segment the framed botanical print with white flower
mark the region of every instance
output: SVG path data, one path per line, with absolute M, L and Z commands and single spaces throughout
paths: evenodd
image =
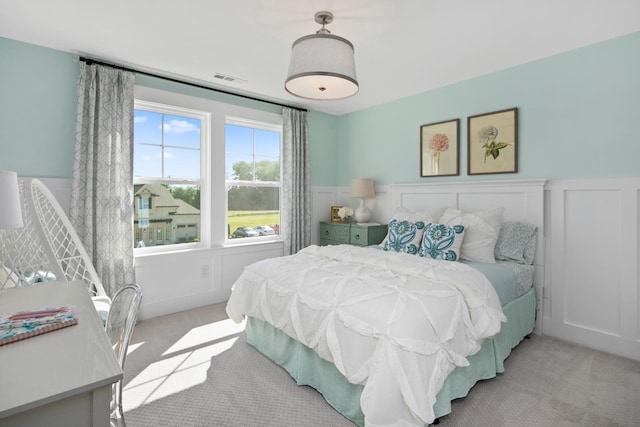
M 510 173 L 517 173 L 518 136 L 517 127 L 517 108 L 504 110 L 468 117 L 467 121 L 468 143 L 468 175 Z
M 420 126 L 420 177 L 446 176 L 452 176 L 459 175 L 459 129 L 460 119 L 446 121 Z

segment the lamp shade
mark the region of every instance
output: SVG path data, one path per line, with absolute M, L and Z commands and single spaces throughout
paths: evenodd
M 23 226 L 17 177 L 17 173 L 9 171 L 0 171 L 0 228 L 18 228 Z
M 369 178 L 356 178 L 352 180 L 351 191 L 351 197 L 356 198 L 371 198 L 375 196 L 375 190 L 373 180 Z
M 338 36 L 323 33 L 304 36 L 295 41 L 292 46 L 291 58 L 287 78 L 285 82 L 285 88 L 289 93 L 302 98 L 317 100 L 334 100 L 346 98 L 354 95 L 358 92 L 359 88 L 356 76 L 353 45 L 347 40 Z

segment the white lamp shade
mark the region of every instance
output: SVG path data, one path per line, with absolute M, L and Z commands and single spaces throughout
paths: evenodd
M 0 171 L 0 228 L 18 228 L 23 226 L 17 177 L 17 173 L 9 171 Z
M 351 197 L 358 198 L 370 198 L 375 197 L 375 190 L 373 180 L 369 178 L 356 178 L 352 180 L 351 191 Z
M 299 38 L 293 43 L 290 64 L 287 78 L 285 82 L 285 88 L 289 93 L 302 98 L 317 100 L 335 100 L 350 97 L 357 93 L 359 88 L 356 76 L 353 45 L 347 40 L 341 37 L 330 34 L 313 34 Z

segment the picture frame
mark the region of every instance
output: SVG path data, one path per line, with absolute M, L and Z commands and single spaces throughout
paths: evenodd
M 518 108 L 507 109 L 468 117 L 467 122 L 467 150 L 468 160 L 467 171 L 468 175 L 518 173 Z
M 331 217 L 331 222 L 342 222 L 342 218 L 338 215 L 339 208 L 340 209 L 344 206 L 331 206 L 331 214 L 330 219 Z
M 455 176 L 459 175 L 459 141 L 460 119 L 454 119 L 435 123 L 427 124 L 420 126 L 420 177 L 448 176 Z

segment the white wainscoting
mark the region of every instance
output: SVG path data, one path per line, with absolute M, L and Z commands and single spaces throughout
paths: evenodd
M 143 296 L 140 308 L 140 319 L 147 319 L 186 310 L 197 307 L 226 301 L 230 297 L 232 285 L 246 266 L 260 260 L 283 255 L 283 245 L 280 241 L 271 243 L 237 244 L 227 247 L 219 247 L 188 251 L 177 251 L 159 254 L 136 256 L 135 262 L 136 280 L 143 290 Z M 71 189 L 71 179 L 59 179 L 39 178 L 47 185 L 63 208 L 68 214 Z
M 544 275 L 544 192 L 545 180 L 503 180 L 497 181 L 456 182 L 432 184 L 420 184 L 392 185 L 387 197 L 392 207 L 401 207 L 417 211 L 424 209 L 436 207 L 449 207 L 468 212 L 489 210 L 498 207 L 504 207 L 503 221 L 518 221 L 533 224 L 538 227 L 538 235 L 536 251 L 534 262 L 535 269 L 533 285 L 536 291 L 537 301 L 537 315 L 535 333 L 542 333 L 542 308 L 547 302 L 543 300 Z
M 271 243 L 251 244 L 207 249 L 140 256 L 136 256 L 135 263 L 136 279 L 144 291 L 140 311 L 140 318 L 146 319 L 216 303 L 227 301 L 231 293 L 231 288 L 246 266 L 258 261 L 283 255 L 283 243 Z
M 434 183 L 424 184 L 404 184 L 384 186 L 376 186 L 376 198 L 367 200 L 367 205 L 372 211 L 372 221 L 386 223 L 391 219 L 396 208 L 401 207 L 416 211 L 434 207 L 450 207 L 465 211 L 478 211 L 487 210 L 497 207 L 505 207 L 503 219 L 507 221 L 520 221 L 534 224 L 538 227 L 539 235 L 534 263 L 535 267 L 534 284 L 538 300 L 538 313 L 535 333 L 542 333 L 542 308 L 546 303 L 542 300 L 545 274 L 544 273 L 544 192 L 545 180 L 537 180 L 514 180 Z M 349 188 L 338 188 L 338 195 L 331 198 L 328 194 L 329 189 L 324 189 L 326 199 L 336 200 L 339 205 L 343 204 L 353 207 L 357 206 L 359 201 L 350 197 Z M 327 218 L 330 212 L 327 206 Z
M 640 177 L 615 179 L 550 180 L 544 187 L 544 212 L 537 211 L 528 220 L 542 226 L 536 257 L 536 276 L 534 280 L 540 304 L 537 332 L 640 361 Z M 490 198 L 482 197 L 484 182 L 456 182 L 448 183 L 376 186 L 376 199 L 366 201 L 372 212 L 372 220 L 383 223 L 389 220 L 396 205 L 417 209 L 428 207 L 424 194 L 430 194 L 431 203 L 451 204 L 465 210 L 486 209 L 492 207 Z M 325 196 L 336 203 L 355 207 L 359 201 L 350 198 L 348 186 L 334 189 L 334 196 L 329 196 L 330 190 L 324 189 Z M 516 218 L 532 214 L 523 198 L 516 196 L 512 198 L 514 210 L 507 206 L 505 220 L 512 220 L 511 212 L 520 212 Z M 329 205 L 314 210 L 317 218 L 327 220 Z M 539 194 L 532 199 L 539 206 Z M 510 185 L 510 181 L 501 181 L 499 185 Z M 451 195 L 451 186 L 457 187 Z M 516 206 L 525 206 L 524 212 Z
M 602 180 L 555 180 L 547 182 L 544 191 L 544 217 L 540 223 L 539 212 L 528 218 L 544 229 L 536 260 L 536 290 L 541 292 L 542 333 L 634 359 L 640 360 L 640 269 L 638 259 L 640 255 L 640 177 Z M 136 258 L 136 274 L 144 292 L 140 318 L 149 318 L 226 300 L 230 294 L 230 288 L 244 267 L 258 260 L 282 255 L 282 244 L 275 243 L 211 249 Z M 482 195 L 486 185 L 497 185 L 507 189 L 511 180 L 489 183 L 485 182 L 376 186 L 376 199 L 367 200 L 374 221 L 385 223 L 390 219 L 397 204 L 419 209 L 425 194 L 462 209 L 477 210 L 493 207 L 489 198 Z M 312 187 L 312 244 L 319 241 L 318 221 L 329 220 L 331 205 L 357 206 L 359 201 L 350 197 L 348 187 L 325 187 Z M 508 221 L 540 211 L 527 208 L 527 197 L 539 204 L 538 196 L 519 196 L 515 194 L 508 203 L 505 217 Z M 49 186 L 64 208 L 68 207 L 70 179 L 41 179 Z M 202 265 L 209 267 L 207 277 L 202 277 Z M 451 191 L 459 195 L 451 199 Z
M 546 216 L 547 231 L 546 242 L 546 292 L 550 293 L 549 304 L 544 314 L 543 333 L 630 358 L 640 360 L 640 272 L 639 268 L 640 244 L 639 218 L 640 206 L 640 178 L 585 180 L 557 180 L 548 183 L 546 199 L 547 203 Z
M 319 221 L 331 221 L 331 206 L 340 205 L 348 205 L 340 199 L 337 187 L 319 186 L 317 187 L 312 187 L 311 194 L 312 199 L 311 226 L 311 244 L 318 244 L 320 239 L 319 236 Z

